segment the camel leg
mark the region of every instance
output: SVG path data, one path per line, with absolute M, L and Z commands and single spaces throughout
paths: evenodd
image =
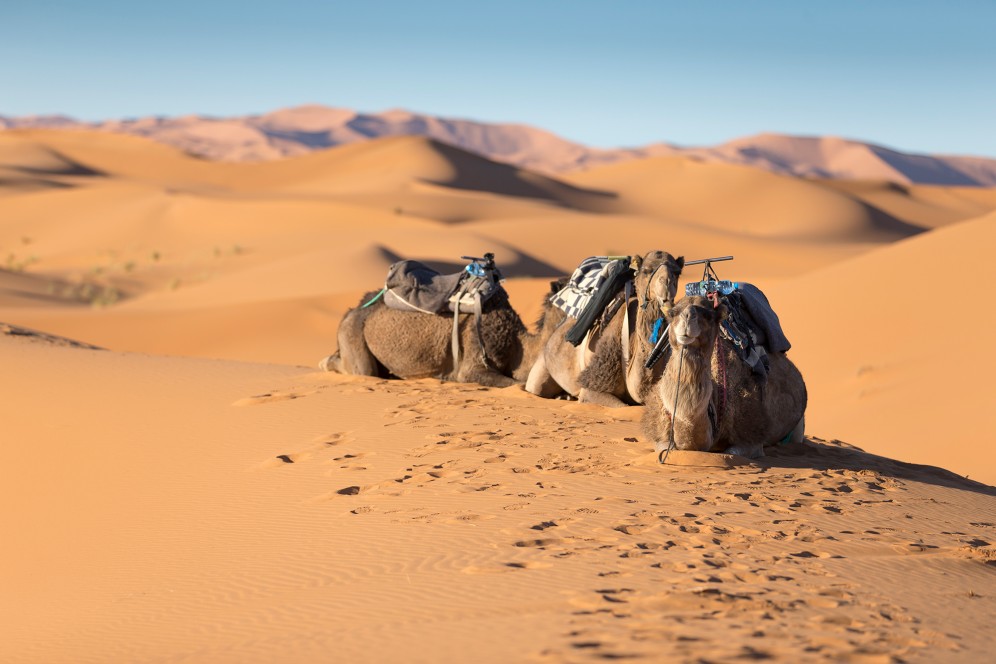
M 457 374 L 456 379 L 459 382 L 471 382 L 492 387 L 507 387 L 520 384 L 519 382 L 512 378 L 486 367 L 469 362 L 463 362 Z
M 340 326 L 337 337 L 339 361 L 336 370 L 345 374 L 371 376 L 379 376 L 378 362 L 370 350 L 364 337 L 364 327 L 366 316 L 360 314 L 360 310 L 351 310 L 344 318 Z M 322 364 L 327 363 L 324 359 Z
M 319 362 L 318 367 L 321 371 L 330 372 L 343 373 L 341 369 L 341 356 L 338 350 L 331 355 L 324 358 Z
M 559 385 L 552 377 L 546 367 L 545 359 L 541 353 L 539 357 L 530 370 L 525 386 L 526 391 L 538 396 L 545 398 L 552 398 L 562 391 Z
M 804 414 L 789 436 L 788 443 L 802 443 L 805 439 L 805 417 Z
M 578 397 L 581 402 L 601 405 L 607 407 L 625 407 L 627 404 L 613 394 L 591 390 L 582 387 L 579 391 Z

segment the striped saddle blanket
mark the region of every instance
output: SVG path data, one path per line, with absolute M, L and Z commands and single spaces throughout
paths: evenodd
M 550 297 L 551 303 L 561 309 L 570 317 L 577 319 L 585 309 L 595 295 L 613 273 L 614 263 L 620 260 L 628 261 L 628 257 L 612 256 L 593 256 L 583 260 L 572 274 L 566 286 L 561 290 Z

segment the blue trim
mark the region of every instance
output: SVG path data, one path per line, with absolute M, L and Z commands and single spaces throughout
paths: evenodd
M 655 322 L 651 336 L 649 341 L 653 344 L 656 344 L 658 340 L 663 322 L 664 318 L 658 318 Z

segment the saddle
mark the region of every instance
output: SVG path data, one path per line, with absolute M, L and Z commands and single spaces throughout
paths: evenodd
M 566 338 L 572 345 L 578 346 L 588 332 L 610 304 L 617 298 L 620 292 L 634 277 L 629 256 L 595 256 L 584 259 L 562 289 L 550 297 L 551 303 L 559 308 L 577 321 L 568 332 Z
M 414 311 L 435 315 L 453 315 L 452 347 L 454 367 L 459 366 L 459 329 L 460 313 L 473 313 L 483 362 L 487 365 L 488 361 L 481 330 L 481 318 L 484 304 L 500 292 L 504 292 L 501 282 L 503 277 L 494 262 L 494 254 L 488 252 L 484 258 L 462 257 L 471 261 L 461 272 L 445 275 L 416 260 L 404 260 L 391 265 L 388 271 L 383 292 L 384 303 L 388 308 L 403 311 Z
M 720 325 L 720 334 L 735 346 L 741 359 L 751 367 L 753 373 L 762 385 L 766 382 L 769 365 L 767 356 L 769 352 L 786 352 L 792 347 L 782 330 L 779 319 L 763 292 L 753 284 L 738 282 L 735 290 L 721 298 L 727 306 L 729 315 Z

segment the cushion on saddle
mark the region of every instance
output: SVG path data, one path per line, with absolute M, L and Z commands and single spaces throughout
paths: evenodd
M 570 317 L 577 319 L 602 287 L 619 269 L 618 263 L 623 263 L 627 268 L 629 261 L 628 257 L 593 256 L 583 260 L 573 273 L 564 288 L 550 297 L 550 302 L 562 310 Z
M 722 298 L 727 307 L 728 315 L 721 325 L 721 334 L 735 346 L 741 359 L 748 364 L 761 384 L 766 382 L 769 365 L 767 354 L 771 352 L 787 352 L 791 347 L 781 328 L 779 320 L 762 291 L 752 284 L 739 282 L 736 290 Z
M 778 317 L 772 308 L 767 298 L 759 288 L 750 283 L 738 282 L 738 292 L 742 295 L 743 304 L 749 316 L 755 327 L 759 332 L 759 342 L 771 352 L 786 352 L 791 349 L 791 345 L 783 331 Z
M 454 311 L 458 305 L 461 312 L 472 310 L 478 297 L 483 304 L 503 287 L 489 275 L 479 276 L 464 270 L 457 273 L 444 275 L 416 260 L 404 260 L 394 264 L 389 268 L 385 284 L 384 303 L 388 308 L 406 311 L 419 311 L 424 313 L 439 314 Z

